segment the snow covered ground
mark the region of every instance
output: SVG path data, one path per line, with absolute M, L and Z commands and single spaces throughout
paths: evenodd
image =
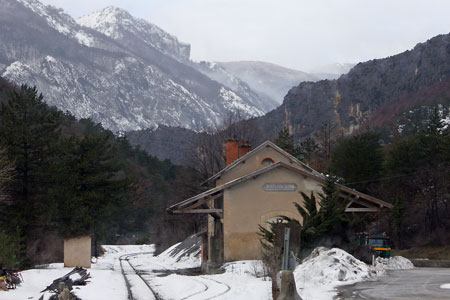
M 131 264 L 162 299 L 179 299 L 204 300 L 209 299 L 260 300 L 271 299 L 271 282 L 263 276 L 263 267 L 261 261 L 240 261 L 228 263 L 223 266 L 224 273 L 213 275 L 199 275 L 194 268 L 200 268 L 198 243 L 195 240 L 174 245 L 158 256 L 153 255 L 154 245 L 104 246 L 106 252 L 89 271 L 92 277 L 87 285 L 75 288 L 74 293 L 84 300 L 127 300 L 126 284 L 122 272 L 119 258 L 127 258 Z M 400 257 L 389 259 L 378 259 L 375 266 L 369 266 L 340 249 L 317 248 L 294 271 L 298 291 L 304 300 L 319 300 L 332 299 L 336 294 L 335 287 L 366 280 L 374 280 L 388 269 L 403 269 L 412 268 L 410 261 Z M 34 269 L 23 272 L 24 283 L 15 290 L 0 293 L 0 300 L 27 299 L 39 299 L 41 291 L 55 279 L 69 272 L 72 268 L 64 268 L 62 264 L 52 264 L 43 269 Z M 131 286 L 133 295 L 137 299 L 151 300 L 155 298 L 126 260 L 121 260 Z
M 324 299 L 332 299 L 336 294 L 335 288 L 339 286 L 351 284 L 362 281 L 369 280 L 374 280 L 379 276 L 384 275 L 386 270 L 412 269 L 413 265 L 408 259 L 401 257 L 393 257 L 389 259 L 378 258 L 375 266 L 370 266 L 359 260 L 343 250 L 337 248 L 329 249 L 322 247 L 318 247 L 295 269 L 294 274 L 298 291 L 303 300 Z

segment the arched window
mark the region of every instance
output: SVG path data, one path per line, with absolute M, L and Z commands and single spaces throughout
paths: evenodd
M 263 166 L 267 166 L 273 164 L 274 162 L 275 161 L 271 158 L 267 157 L 268 158 L 264 158 L 261 163 Z

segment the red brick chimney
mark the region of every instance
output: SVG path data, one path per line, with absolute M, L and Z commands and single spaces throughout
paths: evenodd
M 228 138 L 225 145 L 226 147 L 226 165 L 228 165 L 246 154 L 252 150 L 252 149 L 248 141 L 244 143 L 244 142 L 239 143 L 239 142 L 236 136 L 232 137 L 234 138 Z
M 234 138 L 228 138 L 225 145 L 226 147 L 226 165 L 228 165 L 230 164 L 239 158 L 239 143 L 237 137 L 232 137 Z
M 243 156 L 252 150 L 252 149 L 248 141 L 244 142 L 246 143 L 241 143 L 239 146 L 239 152 L 238 154 L 239 158 Z

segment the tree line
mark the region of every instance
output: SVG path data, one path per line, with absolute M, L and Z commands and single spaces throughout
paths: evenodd
M 193 170 L 171 164 L 170 161 L 161 161 L 130 145 L 126 139 L 114 134 L 88 119 L 77 120 L 69 113 L 64 113 L 46 104 L 36 88 L 23 85 L 3 92 L 0 110 L 0 188 L 1 192 L 0 215 L 0 264 L 7 266 L 27 266 L 62 259 L 62 239 L 89 234 L 96 240 L 104 242 L 155 242 L 170 244 L 174 238 L 167 235 L 155 235 L 159 240 L 147 240 L 151 233 L 161 231 L 161 227 L 166 227 L 179 235 L 194 230 L 198 221 L 194 219 L 184 220 L 185 224 L 165 215 L 164 210 L 171 202 L 179 201 L 196 192 L 188 189 L 185 185 L 196 186 L 197 177 Z
M 328 139 L 329 143 L 321 143 L 317 137 L 311 137 L 296 144 L 287 127 L 280 131 L 275 143 L 312 167 L 319 167 L 320 171 L 330 174 L 336 178 L 337 182 L 392 203 L 394 207 L 389 214 L 381 215 L 377 224 L 371 223 L 374 219 L 354 217 L 351 222 L 362 222 L 365 226 L 378 225 L 376 230 L 390 232 L 397 246 L 401 248 L 414 246 L 450 244 L 450 237 L 446 231 L 450 224 L 450 161 L 450 128 L 444 121 L 443 111 L 440 106 L 428 109 L 429 113 L 414 124 L 406 134 L 392 134 L 387 144 L 382 138 L 384 131 L 379 128 L 366 130 L 351 136 L 340 136 L 334 140 Z

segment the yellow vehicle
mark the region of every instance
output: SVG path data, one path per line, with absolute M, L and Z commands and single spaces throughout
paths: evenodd
M 371 235 L 366 233 L 362 233 L 358 235 L 359 246 L 366 246 L 370 247 L 371 252 L 377 257 L 389 258 L 391 255 L 391 251 L 390 240 L 389 236 L 385 233 L 376 235 Z

